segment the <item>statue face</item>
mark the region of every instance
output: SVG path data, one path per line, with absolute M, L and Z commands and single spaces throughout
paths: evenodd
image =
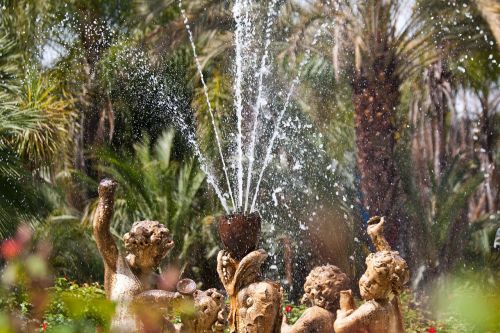
M 305 291 L 308 295 L 314 305 L 325 308 L 328 300 L 335 300 L 335 289 L 329 288 L 327 284 L 315 284 L 317 285 L 306 287 Z
M 391 283 L 388 272 L 384 269 L 377 269 L 376 271 L 371 260 L 367 260 L 367 269 L 361 278 L 360 277 L 359 285 L 361 297 L 365 300 L 370 300 L 374 299 L 376 300 L 389 298 L 388 297 L 391 291 Z
M 237 296 L 239 322 L 238 326 L 245 332 L 265 333 L 272 332 L 276 320 L 280 320 L 278 317 L 279 309 L 279 305 L 281 301 L 281 294 L 279 288 L 268 282 L 256 282 L 258 283 L 253 283 L 239 292 Z M 247 330 L 243 329 L 244 326 Z
M 223 309 L 224 303 L 224 296 L 216 291 L 217 290 L 213 288 L 205 291 L 197 290 L 194 295 L 195 301 L 197 324 L 198 328 L 203 330 L 207 330 L 211 329 L 212 325 L 217 321 L 218 313 Z
M 166 256 L 167 252 L 164 252 L 163 249 L 155 244 L 149 244 L 148 246 L 141 248 L 135 250 L 130 252 L 135 256 L 135 266 L 145 269 L 153 269 L 159 265 L 162 259 Z

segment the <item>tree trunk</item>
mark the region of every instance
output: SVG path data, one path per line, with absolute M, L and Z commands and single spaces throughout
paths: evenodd
M 429 67 L 426 79 L 429 93 L 430 103 L 430 109 L 432 133 L 433 145 L 433 168 L 435 180 L 439 183 L 443 172 L 446 166 L 447 156 L 447 131 L 445 123 L 449 113 L 448 104 L 451 98 L 451 87 L 449 74 L 442 60 L 438 60 Z
M 80 9 L 82 15 L 80 18 L 78 32 L 84 55 L 84 64 L 83 64 L 86 80 L 82 86 L 82 92 L 79 99 L 80 117 L 80 126 L 79 136 L 76 141 L 75 154 L 75 167 L 83 171 L 90 176 L 97 177 L 92 154 L 107 141 L 110 141 L 113 134 L 114 124 L 114 117 L 111 100 L 108 94 L 103 90 L 98 81 L 97 65 L 103 54 L 109 46 L 111 41 L 111 34 L 106 25 L 106 18 L 102 17 L 99 12 L 92 8 L 88 8 L 82 5 Z
M 378 57 L 372 62 L 361 63 L 361 66 L 354 81 L 353 102 L 355 109 L 355 125 L 357 152 L 357 165 L 361 178 L 361 189 L 363 197 L 363 203 L 370 216 L 379 215 L 385 216 L 388 223 L 386 231 L 386 236 L 391 246 L 399 247 L 401 240 L 399 236 L 401 223 L 405 220 L 402 216 L 397 202 L 400 195 L 400 178 L 394 158 L 395 139 L 396 129 L 394 123 L 394 117 L 396 109 L 400 101 L 400 94 L 399 89 L 400 81 L 395 72 L 395 61 L 391 60 L 390 52 L 380 52 Z
M 495 143 L 494 126 L 490 115 L 489 92 L 486 88 L 482 93 L 478 95 L 481 105 L 479 144 L 479 158 L 481 166 L 481 171 L 485 173 L 485 179 L 481 187 L 482 191 L 480 191 L 486 198 L 487 207 L 483 213 L 494 214 L 498 209 L 499 176 L 495 169 L 495 160 L 494 153 L 496 148 Z

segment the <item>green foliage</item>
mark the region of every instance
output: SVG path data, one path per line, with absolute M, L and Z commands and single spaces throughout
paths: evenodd
M 9 143 L 15 148 L 20 156 L 25 158 L 35 165 L 47 164 L 53 162 L 57 157 L 61 157 L 61 150 L 67 143 L 67 137 L 73 115 L 73 102 L 71 98 L 63 93 L 62 97 L 58 93 L 58 81 L 37 71 L 31 69 L 26 72 L 21 88 L 20 97 L 20 108 L 29 111 L 34 117 L 38 118 L 36 124 L 32 128 L 23 126 L 23 130 L 18 135 L 12 136 Z
M 432 294 L 433 310 L 437 315 L 437 319 L 444 322 L 447 325 L 456 325 L 456 329 L 451 327 L 445 332 L 496 332 L 500 331 L 500 289 L 498 285 L 494 286 L 482 283 L 482 271 L 473 272 L 458 273 L 453 276 L 449 276 L 442 280 L 436 283 L 435 291 Z
M 6 148 L 0 150 L 0 240 L 12 236 L 20 222 L 27 222 L 34 226 L 38 224 L 43 216 L 48 213 L 50 207 L 41 190 L 44 184 L 39 183 L 39 187 L 34 186 L 35 182 L 32 176 L 23 164 L 21 160 L 14 151 Z
M 81 224 L 78 218 L 66 216 L 61 216 L 57 217 L 52 217 L 42 225 L 37 228 L 35 238 L 51 244 L 52 250 L 49 259 L 49 263 L 53 271 L 56 276 L 64 276 L 72 281 L 83 282 L 102 281 L 104 269 L 101 257 L 97 250 L 95 243 L 92 237 L 90 229 Z
M 285 307 L 283 309 L 284 314 L 286 317 L 286 322 L 290 325 L 292 325 L 296 323 L 296 322 L 300 317 L 306 309 L 305 305 L 294 306 L 296 305 L 289 303 L 285 303 Z
M 40 322 L 35 325 L 39 327 L 39 331 L 56 332 L 95 332 L 96 330 L 108 331 L 112 315 L 114 314 L 114 304 L 105 298 L 105 293 L 101 286 L 95 283 L 80 285 L 65 278 L 57 278 L 53 286 L 46 290 L 48 297 L 48 304 L 44 311 Z M 21 285 L 20 287 L 13 289 L 6 293 L 3 293 L 0 302 L 0 321 L 1 325 L 0 332 L 10 333 L 16 331 L 7 318 L 6 314 L 16 314 L 27 322 L 32 321 L 33 309 L 33 305 L 30 301 L 30 296 L 33 297 L 34 293 Z
M 98 153 L 98 157 L 102 164 L 99 167 L 100 172 L 116 180 L 119 185 L 116 195 L 114 218 L 112 224 L 112 232 L 119 237 L 129 230 L 133 222 L 146 219 L 157 220 L 165 225 L 173 233 L 175 246 L 170 257 L 184 263 L 188 256 L 188 252 L 192 237 L 201 232 L 201 221 L 203 217 L 205 201 L 201 198 L 205 176 L 193 160 L 189 159 L 181 163 L 172 159 L 174 131 L 170 130 L 164 133 L 152 147 L 149 139 L 145 138 L 142 143 L 134 145 L 134 157 L 123 156 L 108 150 L 103 150 Z M 90 204 L 89 214 L 84 218 L 92 220 L 96 206 L 96 200 Z M 98 184 L 94 183 L 95 189 Z
M 43 321 L 47 326 L 47 332 L 59 332 L 62 330 L 70 332 L 93 332 L 97 329 L 104 331 L 108 331 L 111 318 L 114 313 L 114 304 L 106 299 L 104 290 L 97 284 L 85 285 L 79 285 L 64 278 L 56 279 L 54 287 L 50 288 L 51 298 L 50 304 L 45 312 Z
M 431 233 L 436 244 L 442 244 L 449 233 L 450 225 L 458 218 L 462 211 L 466 206 L 468 198 L 473 194 L 483 179 L 483 175 L 476 173 L 475 165 L 468 165 L 456 157 L 451 162 L 444 171 L 439 182 L 436 180 L 436 176 L 431 173 L 432 191 L 432 211 L 431 215 L 434 219 L 431 223 Z
M 56 93 L 57 83 L 34 68 L 22 70 L 22 54 L 19 43 L 12 31 L 12 27 L 6 20 L 10 17 L 6 14 L 0 21 L 0 158 L 2 162 L 0 169 L 0 236 L 5 237 L 11 235 L 20 221 L 29 222 L 34 225 L 48 212 L 49 206 L 43 195 L 44 182 L 40 181 L 33 169 L 45 165 L 52 164 L 56 156 L 61 156 L 60 152 L 66 143 L 65 139 L 72 111 L 70 98 L 63 99 Z

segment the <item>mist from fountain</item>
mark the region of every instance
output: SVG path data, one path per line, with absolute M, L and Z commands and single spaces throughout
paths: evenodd
M 173 119 L 177 128 L 185 139 L 193 151 L 199 163 L 201 169 L 205 174 L 207 178 L 207 182 L 211 185 L 219 199 L 225 212 L 229 213 L 230 211 L 225 198 L 220 188 L 212 167 L 210 163 L 202 152 L 199 145 L 192 127 L 187 123 L 185 115 L 182 114 L 179 106 L 181 103 L 177 98 L 166 93 L 167 90 L 162 80 L 160 75 L 151 70 L 147 62 L 147 57 L 142 50 L 128 49 L 124 52 L 118 54 L 122 57 L 121 61 L 133 64 L 141 70 L 129 72 L 130 76 L 139 75 L 146 77 L 149 85 L 149 90 L 156 93 L 155 99 L 160 107 L 165 107 L 174 115 Z

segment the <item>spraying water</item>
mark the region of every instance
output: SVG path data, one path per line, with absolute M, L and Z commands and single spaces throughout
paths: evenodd
M 277 117 L 269 143 L 265 150 L 265 156 L 255 188 L 251 205 L 249 205 L 255 155 L 258 133 L 260 125 L 259 120 L 260 111 L 267 102 L 264 96 L 265 87 L 264 79 L 268 71 L 269 48 L 271 43 L 272 26 L 277 13 L 275 8 L 279 1 L 271 0 L 269 4 L 266 24 L 264 28 L 264 47 L 257 76 L 257 92 L 251 115 L 252 127 L 249 146 L 247 151 L 248 165 L 245 191 L 243 191 L 244 185 L 244 165 L 243 142 L 244 138 L 242 124 L 243 120 L 245 76 L 248 72 L 250 62 L 256 64 L 252 67 L 257 67 L 256 53 L 251 51 L 252 39 L 255 35 L 255 25 L 252 21 L 251 9 L 253 4 L 251 0 L 236 0 L 232 12 L 236 27 L 234 39 L 235 43 L 235 78 L 233 87 L 235 99 L 236 126 L 237 132 L 235 141 L 236 145 L 236 183 L 237 191 L 233 194 L 222 150 L 221 143 L 208 94 L 208 89 L 206 85 L 199 60 L 197 55 L 193 37 L 185 11 L 182 7 L 182 0 L 179 0 L 179 6 L 190 41 L 197 69 L 200 76 L 221 160 L 232 204 L 232 211 L 236 211 L 242 208 L 244 213 L 254 211 L 260 187 L 265 171 L 271 160 L 275 141 L 281 130 L 281 124 L 285 113 L 291 101 L 291 97 L 300 81 L 303 69 L 310 59 L 311 55 L 311 49 L 307 49 L 295 77 L 292 82 L 287 94 L 285 102 Z M 209 183 L 216 188 L 216 182 L 209 169 L 207 163 L 196 142 L 194 133 L 188 131 L 188 141 L 195 147 L 195 154 L 202 161 L 205 173 L 210 176 Z M 314 46 L 327 24 L 323 24 L 314 35 L 312 45 Z M 227 214 L 229 210 L 224 199 L 223 205 Z M 219 194 L 221 190 L 215 189 L 220 199 L 225 197 Z
M 299 84 L 302 73 L 303 68 L 310 58 L 312 49 L 308 48 L 303 59 L 300 64 L 297 74 L 292 83 L 288 92 L 285 103 L 277 119 L 271 139 L 267 148 L 266 153 L 261 171 L 257 182 L 255 191 L 250 210 L 253 213 L 256 202 L 262 179 L 265 171 L 271 159 L 271 155 L 274 147 L 274 142 L 280 131 L 281 123 L 283 117 L 289 105 L 291 97 L 298 82 Z M 312 43 L 312 47 L 316 44 L 323 30 L 328 24 L 324 23 L 320 28 L 315 34 Z
M 176 97 L 172 97 L 165 94 L 166 89 L 160 77 L 150 69 L 145 59 L 147 58 L 143 51 L 128 48 L 127 52 L 122 53 L 118 56 L 126 55 L 128 57 L 120 60 L 133 63 L 140 68 L 140 73 L 130 73 L 130 75 L 141 75 L 146 76 L 150 86 L 150 90 L 158 94 L 155 99 L 158 101 L 158 105 L 166 108 L 175 115 L 173 119 L 177 128 L 181 133 L 193 150 L 195 155 L 199 162 L 201 170 L 206 174 L 208 185 L 211 185 L 219 199 L 225 212 L 229 214 L 229 208 L 212 170 L 211 166 L 201 151 L 191 126 L 187 124 L 185 116 L 180 111 L 179 106 L 180 102 Z
M 253 125 L 250 144 L 248 150 L 248 168 L 246 188 L 244 212 L 247 212 L 249 196 L 252 178 L 252 174 L 255 157 L 255 148 L 257 135 L 259 111 L 263 104 L 263 80 L 264 76 L 267 71 L 267 61 L 271 39 L 271 35 L 273 20 L 276 15 L 275 7 L 278 0 L 272 0 L 269 5 L 267 21 L 265 31 L 265 35 L 264 50 L 260 65 L 258 81 L 258 91 L 255 105 L 253 109 Z
M 211 105 L 210 100 L 208 94 L 208 89 L 206 85 L 199 60 L 197 55 L 193 37 L 185 11 L 182 6 L 182 0 L 179 0 L 179 7 L 184 20 L 184 24 L 188 33 L 197 69 L 203 86 L 204 92 L 205 97 L 214 131 L 217 145 L 222 164 L 222 165 L 226 180 L 230 197 L 234 208 L 235 207 L 235 203 L 233 195 L 229 178 L 227 173 L 227 169 L 224 157 L 222 151 L 220 140 Z
M 234 86 L 235 101 L 237 121 L 236 147 L 237 151 L 237 186 L 238 190 L 237 201 L 237 208 L 242 207 L 243 203 L 243 157 L 242 140 L 243 142 L 242 125 L 243 97 L 242 86 L 245 67 L 247 60 L 243 53 L 248 48 L 250 25 L 249 13 L 251 5 L 251 1 L 237 0 L 233 7 L 232 13 L 236 24 L 235 39 L 235 60 L 236 68 Z

